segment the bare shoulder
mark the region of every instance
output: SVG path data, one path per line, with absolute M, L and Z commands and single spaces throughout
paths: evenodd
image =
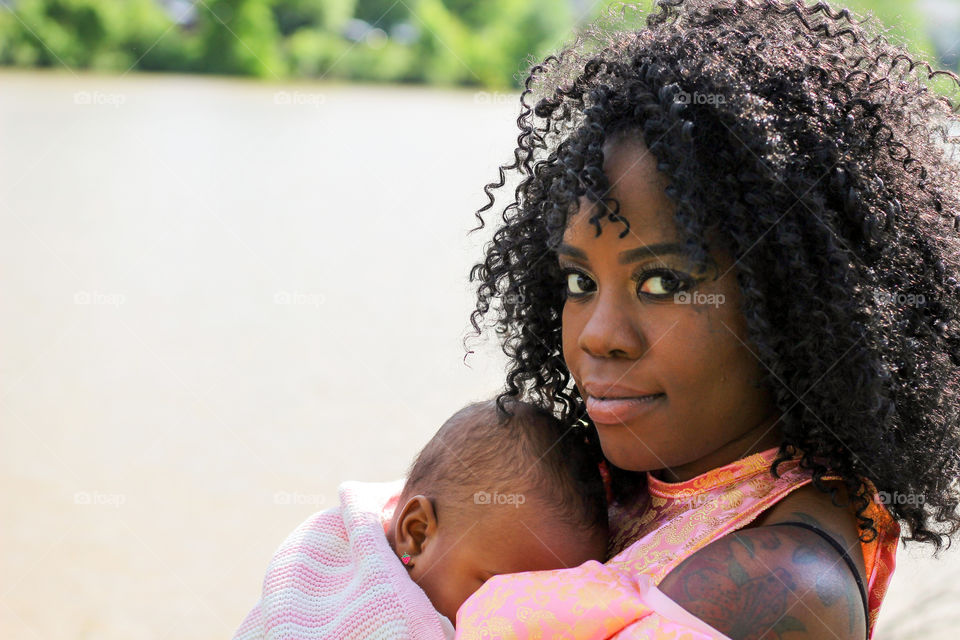
M 865 566 L 859 542 L 860 532 L 854 510 L 850 507 L 836 506 L 829 495 L 809 484 L 796 490 L 766 511 L 749 526 L 754 527 L 764 526 L 785 522 L 802 522 L 816 527 L 827 533 L 846 549 L 849 556 L 853 561 L 862 580 L 866 585 Z M 837 497 L 842 506 L 848 499 L 847 493 L 841 482 L 829 482 L 825 483 L 838 489 Z
M 866 624 L 861 596 L 853 574 L 836 549 L 815 532 L 795 526 L 760 526 L 728 534 L 687 558 L 663 579 L 658 588 L 684 608 L 734 640 L 824 638 L 842 640 L 862 640 L 866 634 Z

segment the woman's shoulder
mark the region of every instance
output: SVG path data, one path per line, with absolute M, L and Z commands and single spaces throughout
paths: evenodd
M 865 638 L 866 623 L 863 599 L 857 579 L 836 545 L 840 545 L 853 561 L 862 583 L 865 570 L 854 515 L 850 509 L 833 505 L 828 495 L 809 485 L 796 490 L 768 510 L 749 527 L 727 534 L 684 560 L 661 581 L 659 588 L 687 610 L 732 638 L 781 637 L 788 632 L 790 638 Z M 789 522 L 806 526 L 777 526 Z M 836 544 L 824 538 L 826 533 Z
M 852 561 L 863 584 L 867 583 L 867 571 L 860 543 L 860 531 L 855 511 L 849 504 L 847 491 L 842 482 L 828 480 L 823 483 L 836 489 L 838 505 L 834 503 L 830 495 L 818 489 L 812 484 L 802 486 L 765 511 L 747 527 L 750 528 L 766 527 L 787 523 L 798 523 L 817 529 L 837 542 L 843 549 L 848 558 Z

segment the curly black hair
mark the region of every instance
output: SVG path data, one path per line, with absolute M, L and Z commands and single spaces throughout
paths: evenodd
M 650 14 L 630 5 L 609 12 L 579 32 L 572 44 L 530 68 L 520 99 L 519 134 L 511 162 L 499 167 L 499 180 L 483 187 L 490 201 L 476 213 L 480 228 L 509 176 L 519 177 L 514 196 L 470 278 L 478 286 L 472 338 L 492 325 L 510 362 L 502 397 L 526 396 L 597 437 L 561 354 L 561 314 L 566 296 L 554 250 L 582 195 L 616 220 L 617 206 L 602 168 L 604 142 L 624 133 L 640 134 L 670 183 L 665 192 L 676 206 L 675 221 L 695 259 L 704 257 L 706 233 L 718 232 L 734 259 L 750 338 L 781 416 L 783 442 L 771 471 L 797 453 L 821 490 L 838 496 L 821 478 L 830 471 L 843 476 L 865 540 L 877 534 L 874 522 L 864 514 L 869 499 L 864 477 L 894 499 L 886 505 L 902 527 L 902 540 L 933 543 L 937 553 L 959 528 L 960 306 L 960 170 L 953 154 L 959 139 L 950 136 L 960 121 L 952 99 L 930 87 L 944 78 L 954 92 L 960 84 L 957 74 L 936 70 L 887 38 L 873 20 L 859 20 L 846 10 L 781 0 L 659 0 Z M 619 470 L 618 493 L 628 486 L 630 474 Z

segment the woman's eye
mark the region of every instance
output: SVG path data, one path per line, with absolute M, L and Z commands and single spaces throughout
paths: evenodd
M 580 296 L 594 291 L 596 287 L 592 280 L 581 272 L 568 272 L 566 275 L 567 291 L 570 296 Z
M 672 272 L 660 272 L 642 279 L 638 288 L 638 292 L 651 296 L 669 296 L 685 289 L 689 286 L 689 282 L 685 279 Z

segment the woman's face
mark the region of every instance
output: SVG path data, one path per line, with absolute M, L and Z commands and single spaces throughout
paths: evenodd
M 568 292 L 562 315 L 563 355 L 597 429 L 605 456 L 618 467 L 635 471 L 664 470 L 665 479 L 684 480 L 780 442 L 771 395 L 758 387 L 762 367 L 746 341 L 746 325 L 739 308 L 740 300 L 735 267 L 728 254 L 711 244 L 711 263 L 696 265 L 679 250 L 682 241 L 673 221 L 674 206 L 664 192 L 666 177 L 656 171 L 656 160 L 640 141 L 626 138 L 606 144 L 604 170 L 613 186 L 610 194 L 620 202 L 620 215 L 629 221 L 630 233 L 620 239 L 624 224 L 603 218 L 601 235 L 588 220 L 593 211 L 585 198 L 568 224 L 558 255 Z

